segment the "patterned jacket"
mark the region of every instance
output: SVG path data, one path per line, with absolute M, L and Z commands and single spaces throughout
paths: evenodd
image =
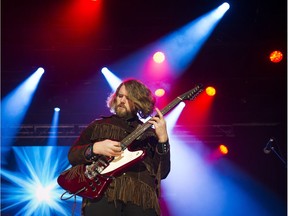
M 166 178 L 170 171 L 170 153 L 169 149 L 161 149 L 162 144 L 159 144 L 154 129 L 148 128 L 145 132 L 136 139 L 128 148 L 130 151 L 142 149 L 146 153 L 144 159 L 137 163 L 120 172 L 120 174 L 110 183 L 108 188 L 104 194 L 108 199 L 110 201 L 120 200 L 125 203 L 130 202 L 143 207 L 145 209 L 150 208 L 154 208 L 158 215 L 160 215 L 160 208 L 158 199 L 160 195 L 160 180 Z M 68 156 L 69 161 L 72 166 L 80 164 L 89 164 L 92 162 L 87 155 L 87 150 L 94 142 L 109 139 L 117 141 L 122 141 L 127 135 L 132 133 L 138 126 L 143 124 L 137 117 L 129 119 L 121 118 L 115 115 L 95 120 L 88 125 L 86 129 L 84 129 L 79 137 L 70 149 Z M 83 207 L 89 203 L 89 199 L 83 198 Z M 169 146 L 168 142 L 165 146 Z

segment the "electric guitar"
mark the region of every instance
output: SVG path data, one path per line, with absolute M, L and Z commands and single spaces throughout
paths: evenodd
M 121 156 L 115 157 L 101 156 L 99 157 L 89 165 L 82 164 L 74 166 L 69 169 L 62 172 L 59 176 L 57 180 L 58 184 L 67 191 L 62 194 L 61 199 L 64 200 L 68 199 L 76 195 L 86 198 L 92 199 L 96 199 L 101 197 L 111 181 L 117 176 L 121 175 L 125 171 L 122 171 L 130 167 L 140 161 L 145 157 L 145 151 L 141 150 L 133 151 L 129 151 L 128 146 L 149 128 L 153 125 L 147 121 L 139 126 L 131 133 L 123 139 L 120 143 L 123 153 Z M 176 98 L 164 108 L 160 111 L 164 115 L 167 113 L 182 101 L 185 100 L 192 100 L 196 98 L 203 90 L 202 84 L 197 86 Z M 67 198 L 64 198 L 64 195 L 68 193 L 71 195 Z

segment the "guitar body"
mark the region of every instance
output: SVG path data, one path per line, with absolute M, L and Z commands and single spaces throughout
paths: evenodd
M 141 150 L 135 151 L 131 151 L 130 152 L 128 148 L 124 150 L 122 155 L 114 158 L 109 158 L 112 160 L 109 163 L 99 174 L 95 172 L 91 174 L 87 169 L 88 166 L 94 166 L 92 165 L 77 165 L 61 173 L 57 180 L 58 184 L 64 189 L 71 194 L 74 194 L 85 198 L 94 199 L 100 198 L 111 182 L 113 178 L 123 173 L 127 169 L 142 160 L 146 156 L 145 151 Z M 99 164 L 96 165 L 99 166 Z
M 74 194 L 83 197 L 83 198 L 96 199 L 102 196 L 103 193 L 108 186 L 109 184 L 112 180 L 112 178 L 107 178 L 100 175 L 98 175 L 93 179 L 91 179 L 84 175 L 85 171 L 85 165 L 78 165 L 76 166 L 71 168 L 65 171 L 59 176 L 57 180 L 58 184 L 70 194 Z M 71 173 L 75 173 L 74 172 L 78 174 L 71 178 Z

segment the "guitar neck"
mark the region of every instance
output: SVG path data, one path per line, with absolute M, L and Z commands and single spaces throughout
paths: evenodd
M 133 132 L 124 138 L 121 142 L 121 144 L 122 150 L 126 149 L 135 139 L 145 132 L 148 128 L 152 126 L 152 124 L 148 122 L 151 118 L 149 118 L 148 121 L 147 121 L 140 126 L 136 128 Z M 179 97 L 178 97 L 175 99 L 164 108 L 160 111 L 164 116 L 166 114 L 178 104 L 183 100 Z M 154 115 L 157 116 L 159 115 Z
M 197 85 L 196 87 L 188 91 L 181 95 L 176 98 L 160 111 L 163 115 L 167 114 L 167 113 L 182 101 L 185 100 L 191 100 L 195 98 L 198 94 L 202 92 L 203 89 L 202 85 Z M 148 121 L 147 121 L 135 129 L 132 133 L 127 136 L 120 142 L 122 150 L 124 150 L 136 139 L 148 129 L 152 124 L 148 122 L 151 118 L 149 118 Z M 158 115 L 156 114 L 154 117 L 155 117 Z

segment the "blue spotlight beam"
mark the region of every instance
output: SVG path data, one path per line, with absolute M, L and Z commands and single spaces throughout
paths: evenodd
M 151 82 L 151 80 L 159 79 L 154 75 L 160 76 L 160 80 L 169 79 L 170 76 L 177 77 L 181 75 L 193 61 L 196 55 L 212 33 L 215 28 L 226 12 L 230 7 L 228 3 L 223 3 L 222 5 L 200 17 L 168 35 L 132 54 L 111 66 L 112 69 L 122 73 L 126 76 L 131 76 L 140 78 L 146 82 Z M 165 66 L 163 66 L 164 73 L 160 75 L 155 70 L 154 68 L 149 67 L 149 60 L 153 54 L 160 49 L 166 55 Z
M 59 119 L 60 110 L 59 108 L 55 108 L 54 111 L 54 113 L 52 121 L 51 127 L 49 132 L 50 134 L 47 145 L 50 146 L 56 146 L 57 144 L 58 129 L 58 125 Z
M 1 111 L 1 121 L 2 127 L 8 130 L 2 131 L 2 135 L 8 139 L 3 140 L 2 145 L 7 145 L 11 144 L 12 138 L 17 131 L 16 130 L 21 123 L 28 109 L 30 104 L 38 85 L 41 78 L 44 72 L 44 68 L 40 68 L 28 78 L 18 87 L 1 101 L 2 108 Z
M 173 132 L 172 131 L 177 122 L 178 119 L 181 114 L 183 109 L 184 109 L 185 105 L 185 104 L 186 103 L 182 102 L 180 103 L 169 113 L 168 114 L 166 118 L 168 132 L 169 134 Z
M 167 59 L 174 71 L 178 74 L 185 70 L 188 66 L 193 60 L 203 45 L 207 40 L 225 13 L 229 8 L 225 2 L 224 4 L 198 18 L 170 35 L 162 39 L 159 44 L 160 48 L 166 53 Z

